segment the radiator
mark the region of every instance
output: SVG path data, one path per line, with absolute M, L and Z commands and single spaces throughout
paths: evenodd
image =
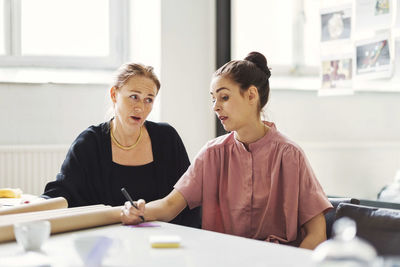
M 40 195 L 42 193 L 47 182 L 55 180 L 56 174 L 59 172 L 61 165 L 65 158 L 69 146 L 65 145 L 31 145 L 21 146 L 0 146 L 0 187 L 4 187 L 19 188 L 26 194 Z

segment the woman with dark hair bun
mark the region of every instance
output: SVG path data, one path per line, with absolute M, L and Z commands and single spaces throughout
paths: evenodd
M 261 120 L 260 112 L 268 101 L 270 71 L 265 57 L 257 52 L 252 52 L 243 60 L 234 60 L 227 63 L 215 72 L 212 80 L 210 93 L 214 104 L 213 109 L 228 133 L 208 142 L 199 153 L 193 163 L 176 184 L 173 191 L 165 198 L 145 204 L 143 200 L 137 201 L 138 209 L 133 208 L 127 201 L 122 211 L 122 221 L 126 224 L 135 224 L 140 222 L 140 216 L 144 216 L 146 220 L 158 220 L 169 221 L 188 205 L 191 209 L 202 205 L 202 228 L 209 230 L 272 242 L 292 245 L 312 249 L 326 239 L 326 227 L 324 215 L 332 206 L 328 200 L 301 148 L 278 131 L 274 123 Z

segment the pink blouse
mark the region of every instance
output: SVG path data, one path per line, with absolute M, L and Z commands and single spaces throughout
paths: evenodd
M 265 122 L 270 128 L 266 135 L 258 141 L 250 144 L 248 151 L 243 144 L 235 139 L 233 132 L 209 141 L 198 154 L 194 162 L 176 184 L 175 189 L 182 193 L 191 209 L 202 205 L 202 228 L 208 230 L 262 240 L 275 242 L 299 244 L 303 237 L 300 231 L 300 226 L 319 214 L 326 211 L 332 207 L 314 174 L 301 148 L 278 131 L 273 123 Z

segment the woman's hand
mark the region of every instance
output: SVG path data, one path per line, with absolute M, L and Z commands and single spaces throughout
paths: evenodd
M 145 202 L 142 198 L 136 202 L 134 202 L 135 204 L 138 208 L 133 207 L 129 201 L 125 202 L 124 206 L 121 209 L 121 219 L 122 223 L 127 225 L 131 224 L 135 225 L 143 222 L 144 215 L 145 211 Z
M 125 203 L 121 210 L 121 220 L 123 224 L 138 224 L 143 222 L 141 216 L 147 221 L 154 221 L 156 220 L 161 221 L 168 222 L 175 218 L 187 205 L 187 203 L 182 194 L 173 188 L 172 192 L 165 197 L 161 199 L 149 202 L 147 205 L 143 199 L 133 203 L 138 207 L 137 209 L 128 202 Z M 146 213 L 145 210 L 145 205 L 146 207 Z

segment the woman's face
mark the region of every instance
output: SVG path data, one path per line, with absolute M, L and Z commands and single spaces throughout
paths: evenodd
M 149 78 L 142 76 L 133 76 L 119 89 L 114 87 L 110 89 L 111 98 L 114 104 L 115 118 L 125 127 L 136 128 L 142 126 L 152 109 L 155 98 L 158 92 L 156 84 Z
M 249 123 L 249 119 L 256 115 L 256 109 L 255 100 L 250 95 L 250 89 L 241 94 L 240 91 L 240 86 L 235 82 L 228 78 L 221 76 L 217 76 L 212 80 L 210 93 L 212 97 L 213 105 L 213 109 L 226 131 L 237 131 L 244 127 Z

